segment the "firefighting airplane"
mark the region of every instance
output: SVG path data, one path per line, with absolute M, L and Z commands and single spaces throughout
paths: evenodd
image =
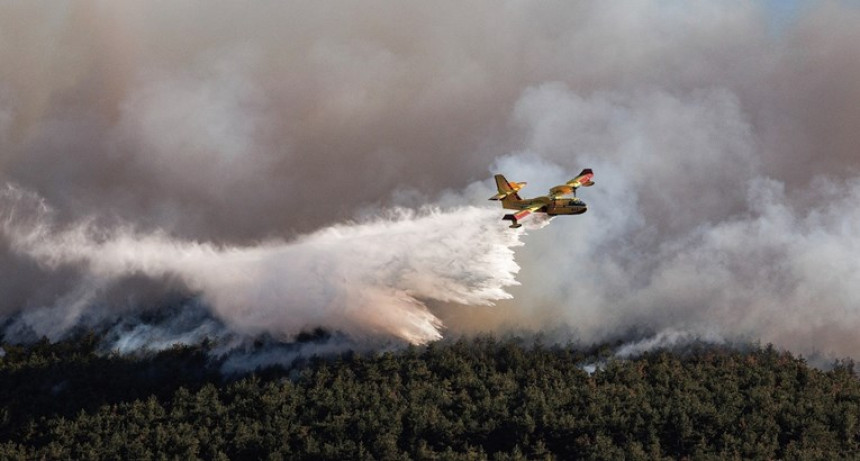
M 524 182 L 508 182 L 502 173 L 494 176 L 499 192 L 489 200 L 501 200 L 504 209 L 520 210 L 512 214 L 506 214 L 502 219 L 512 221 L 511 228 L 517 228 L 523 226 L 518 221 L 532 213 L 537 212 L 545 213 L 550 216 L 561 215 L 575 215 L 587 212 L 587 204 L 576 197 L 576 189 L 580 187 L 586 187 L 594 185 L 593 174 L 592 169 L 584 169 L 580 174 L 563 185 L 556 186 L 550 189 L 549 195 L 526 199 L 522 199 L 517 192 L 528 183 Z M 569 194 L 573 194 L 574 198 L 560 198 Z

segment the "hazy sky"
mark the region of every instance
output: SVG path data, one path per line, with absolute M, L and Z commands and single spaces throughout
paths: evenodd
M 860 10 L 854 2 L 628 1 L 616 2 L 255 2 L 253 6 L 228 2 L 17 2 L 0 6 L 0 178 L 4 183 L 0 312 L 8 319 L 7 334 L 61 336 L 77 325 L 94 325 L 157 308 L 177 293 L 197 293 L 230 331 L 248 334 L 267 332 L 283 339 L 318 324 L 357 336 L 393 337 L 421 343 L 451 332 L 565 324 L 578 339 L 593 341 L 626 335 L 674 332 L 712 337 L 756 339 L 799 350 L 860 355 L 860 263 L 858 259 L 860 104 Z M 594 168 L 597 185 L 579 194 L 591 207 L 584 216 L 559 218 L 524 235 L 507 229 L 491 202 L 493 172 L 529 183 L 523 195 L 538 195 L 586 167 Z

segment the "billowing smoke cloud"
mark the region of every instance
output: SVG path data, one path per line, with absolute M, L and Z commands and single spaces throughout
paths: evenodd
M 568 325 L 575 340 L 594 341 L 638 336 L 640 345 L 664 343 L 666 338 L 752 339 L 802 351 L 860 356 L 857 253 L 860 101 L 860 9 L 846 2 L 806 2 L 790 11 L 789 2 L 630 1 L 625 2 L 331 3 L 258 2 L 252 7 L 223 2 L 169 4 L 78 2 L 50 6 L 18 2 L 0 7 L 0 177 L 33 205 L 6 224 L 0 257 L 0 313 L 11 322 L 6 334 L 30 328 L 53 337 L 98 319 L 135 315 L 171 293 L 196 293 L 226 331 L 250 335 L 267 331 L 283 338 L 320 325 L 360 337 L 380 335 L 427 342 L 442 333 Z M 554 219 L 550 225 L 522 237 L 523 247 L 498 218 L 503 212 L 481 208 L 493 191 L 489 177 L 496 171 L 529 184 L 524 194 L 539 194 L 587 166 L 595 169 L 597 185 L 579 194 L 591 207 L 585 216 Z M 474 306 L 504 297 L 505 288 L 514 297 L 486 307 Z M 7 198 L 4 207 L 24 206 Z

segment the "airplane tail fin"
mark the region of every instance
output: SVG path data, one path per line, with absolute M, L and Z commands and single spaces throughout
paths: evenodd
M 498 193 L 489 199 L 492 200 L 502 200 L 504 203 L 510 200 L 521 200 L 521 199 L 517 192 L 519 190 L 527 184 L 524 182 L 516 182 L 512 183 L 506 180 L 503 174 L 498 174 L 494 177 L 497 185 Z

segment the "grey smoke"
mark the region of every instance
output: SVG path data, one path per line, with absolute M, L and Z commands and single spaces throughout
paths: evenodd
M 856 253 L 860 95 L 860 10 L 850 2 L 806 2 L 793 17 L 766 2 L 646 1 L 622 2 L 328 3 L 258 2 L 252 8 L 227 2 L 176 2 L 169 5 L 79 2 L 50 6 L 18 3 L 0 6 L 0 179 L 44 200 L 52 210 L 50 232 L 27 249 L 74 234 L 84 246 L 124 237 L 124 242 L 190 245 L 210 251 L 263 248 L 353 231 L 370 222 L 391 230 L 384 216 L 393 207 L 440 206 L 438 223 L 419 211 L 395 223 L 445 227 L 406 241 L 409 248 L 468 235 L 461 252 L 490 232 L 495 239 L 501 211 L 471 210 L 460 223 L 454 207 L 485 206 L 495 171 L 529 184 L 524 193 L 534 195 L 590 166 L 598 185 L 579 194 L 591 207 L 583 217 L 554 219 L 550 225 L 520 237 L 524 245 L 496 262 L 519 265 L 518 286 L 496 281 L 514 297 L 491 306 L 464 306 L 461 299 L 415 299 L 445 327 L 433 327 L 438 334 L 567 324 L 577 339 L 596 342 L 637 329 L 661 337 L 747 338 L 807 352 L 860 355 Z M 84 319 L 136 314 L 166 293 L 213 290 L 199 285 L 200 272 L 163 265 L 153 273 L 132 264 L 114 272 L 91 272 L 106 257 L 99 252 L 32 253 L 4 234 L 0 256 L 0 312 L 25 329 L 64 312 L 49 334 L 59 335 Z M 285 335 L 316 325 L 265 314 L 249 326 L 241 320 L 224 323 L 249 334 L 273 319 Z M 363 334 L 372 329 L 365 320 L 346 323 L 326 312 L 317 322 Z M 464 269 L 448 281 L 473 288 Z M 335 253 L 320 252 L 332 266 L 346 265 Z M 306 277 L 303 262 L 280 266 Z M 385 292 L 399 286 L 374 280 L 372 285 Z M 510 240 L 491 240 L 511 250 Z M 219 319 L 234 319 L 213 307 Z

